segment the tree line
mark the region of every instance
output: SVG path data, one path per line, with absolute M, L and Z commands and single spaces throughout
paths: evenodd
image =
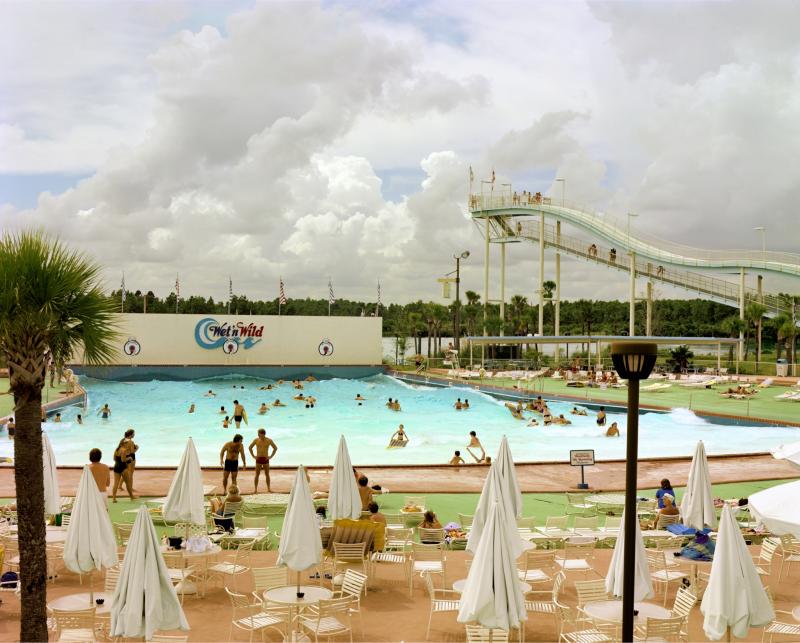
M 745 319 L 741 320 L 737 308 L 704 299 L 664 299 L 653 302 L 652 333 L 657 336 L 710 337 L 738 337 L 741 330 L 746 339 L 745 360 L 756 351 L 760 334 L 763 350 L 774 350 L 779 358 L 784 355 L 794 364 L 796 360 L 797 327 L 788 314 L 766 318 L 767 309 L 756 301 L 747 301 L 745 309 Z M 443 337 L 452 337 L 454 330 L 457 302 L 446 304 L 420 300 L 404 304 L 391 303 L 380 306 L 384 337 L 413 337 L 418 352 L 422 352 L 422 338 L 431 338 L 429 352 L 439 354 Z M 560 302 L 560 334 L 565 335 L 626 335 L 628 331 L 629 302 L 580 299 Z M 505 319 L 501 319 L 499 304 L 491 303 L 487 309 L 486 328 L 490 335 L 524 335 L 536 333 L 538 329 L 538 304 L 521 295 L 513 295 L 505 305 Z M 185 314 L 206 314 L 267 315 L 278 315 L 279 300 L 252 300 L 243 295 L 234 295 L 230 302 L 194 295 L 177 301 L 177 312 Z M 176 313 L 176 295 L 174 291 L 164 298 L 137 290 L 126 294 L 124 312 L 143 313 L 154 313 Z M 479 293 L 467 289 L 461 308 L 460 335 L 478 335 L 483 333 L 484 309 Z M 280 315 L 328 315 L 328 299 L 289 299 L 280 308 Z M 378 313 L 377 302 L 338 299 L 331 308 L 331 314 L 337 316 L 371 316 Z M 555 305 L 549 300 L 544 308 L 544 335 L 554 334 Z M 645 334 L 646 303 L 636 302 L 636 334 Z M 549 281 L 544 283 L 545 299 L 551 299 L 556 283 Z M 787 307 L 800 303 L 800 297 L 782 294 Z M 121 304 L 121 290 L 111 293 L 111 299 Z

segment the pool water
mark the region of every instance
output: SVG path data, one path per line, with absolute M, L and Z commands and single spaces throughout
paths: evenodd
M 134 428 L 140 449 L 136 461 L 143 466 L 177 466 L 189 435 L 194 439 L 202 465 L 218 465 L 220 448 L 238 431 L 222 427 L 221 404 L 232 417 L 234 398 L 245 404 L 250 423 L 240 428 L 247 447 L 261 426 L 280 448 L 273 465 L 331 465 L 340 433 L 346 436 L 354 464 L 411 464 L 446 463 L 457 449 L 469 460 L 465 448 L 470 430 L 475 430 L 489 455 L 495 455 L 501 436 L 507 434 L 516 461 L 567 461 L 570 449 L 594 449 L 597 459 L 624 458 L 626 425 L 624 413 L 608 413 L 608 423 L 618 421 L 623 438 L 606 438 L 590 409 L 588 417 L 570 415 L 571 403 L 549 402 L 554 417 L 562 413 L 574 422 L 571 426 L 527 427 L 525 422 L 514 419 L 502 401 L 469 388 L 414 386 L 382 374 L 360 380 L 332 379 L 306 383 L 303 393 L 318 398 L 313 410 L 292 399 L 297 392 L 288 382 L 268 392 L 257 389 L 267 381 L 244 377 L 225 377 L 193 381 L 118 382 L 81 378 L 88 393 L 87 409 L 72 407 L 62 410 L 62 423 L 47 422 L 45 426 L 60 464 L 83 464 L 91 447 L 100 447 L 107 463 L 127 427 Z M 708 455 L 768 451 L 779 444 L 800 439 L 800 429 L 788 427 L 738 426 L 710 423 L 684 408 L 668 413 L 644 413 L 640 418 L 639 454 L 643 457 L 691 455 L 699 438 L 704 441 Z M 405 448 L 387 449 L 388 439 L 402 422 L 411 441 Z M 261 401 L 270 404 L 278 397 L 288 406 L 270 409 L 266 415 L 257 414 Z M 13 456 L 13 443 L 1 435 L 0 455 Z M 384 407 L 388 397 L 398 398 L 403 411 L 397 413 Z M 470 410 L 456 411 L 452 406 L 458 397 L 470 399 Z M 112 410 L 109 420 L 100 419 L 99 410 L 107 402 Z M 354 399 L 358 392 L 368 400 L 360 406 Z M 77 413 L 83 413 L 84 425 L 75 423 Z M 203 397 L 212 388 L 217 397 Z M 196 412 L 188 414 L 190 404 L 196 404 Z

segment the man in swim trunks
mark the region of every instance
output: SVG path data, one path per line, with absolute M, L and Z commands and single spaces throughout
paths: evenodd
M 107 403 L 101 408 L 100 412 L 102 420 L 103 419 L 108 419 L 110 415 L 111 411 Z
M 238 460 L 241 455 L 242 462 L 242 469 L 246 468 L 245 451 L 242 443 L 243 439 L 242 435 L 236 434 L 232 441 L 226 442 L 220 452 L 220 464 L 223 468 L 223 493 L 227 493 L 228 479 L 230 474 L 233 486 L 237 484 L 238 471 L 239 469 Z
M 450 460 L 448 464 L 452 466 L 457 466 L 462 464 L 466 464 L 463 458 L 462 458 L 459 450 L 456 450 L 453 457 Z
M 466 448 L 467 452 L 475 459 L 476 463 L 480 463 L 486 461 L 486 456 L 485 451 L 475 431 L 471 431 L 469 435 L 470 435 L 470 441 Z M 480 450 L 481 457 L 479 459 L 472 450 L 472 448 Z
M 241 422 L 245 413 L 245 410 L 242 404 L 240 404 L 238 400 L 234 400 L 234 406 L 233 417 L 236 428 L 240 428 Z
M 255 460 L 255 493 L 258 493 L 258 483 L 261 470 L 265 471 L 264 472 L 267 488 L 267 492 L 271 493 L 270 480 L 270 468 L 269 461 L 274 456 L 278 449 L 274 441 L 266 436 L 266 432 L 264 428 L 258 428 L 258 437 L 252 441 L 248 448 L 250 454 Z M 268 453 L 271 446 L 272 452 Z

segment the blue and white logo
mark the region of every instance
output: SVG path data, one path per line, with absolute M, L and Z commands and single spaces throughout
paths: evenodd
M 249 349 L 261 341 L 264 329 L 263 325 L 258 326 L 252 323 L 246 324 L 242 322 L 231 323 L 225 322 L 221 323 L 213 318 L 203 318 L 197 324 L 195 330 L 195 341 L 200 347 L 210 350 L 222 348 L 226 355 L 236 353 L 240 348 Z

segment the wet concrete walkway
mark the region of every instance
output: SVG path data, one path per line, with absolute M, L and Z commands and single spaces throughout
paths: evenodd
M 378 484 L 392 492 L 413 493 L 480 493 L 488 467 L 484 465 L 468 465 L 457 468 L 441 465 L 437 466 L 379 466 L 358 468 L 370 479 L 370 484 Z M 709 457 L 709 468 L 712 481 L 718 483 L 779 479 L 800 477 L 800 470 L 784 461 L 778 461 L 768 454 Z M 523 492 L 562 492 L 574 489 L 580 478 L 580 469 L 565 463 L 517 464 L 517 475 Z M 674 486 L 686 485 L 691 458 L 678 458 L 641 460 L 638 469 L 639 488 L 657 488 L 662 478 L 669 478 Z M 615 491 L 624 489 L 625 461 L 606 461 L 586 469 L 586 479 L 593 491 Z M 175 469 L 161 468 L 150 469 L 142 467 L 137 469 L 135 476 L 135 490 L 141 496 L 164 496 L 168 491 Z M 62 495 L 74 495 L 81 473 L 78 467 L 59 468 L 59 481 Z M 280 467 L 272 469 L 272 491 L 288 493 L 296 469 Z M 13 467 L 3 465 L 0 469 L 0 497 L 15 497 Z M 311 467 L 312 489 L 328 491 L 331 468 Z M 253 471 L 249 468 L 239 474 L 239 483 L 243 493 L 253 493 Z M 220 468 L 203 468 L 204 483 L 220 485 L 222 476 Z M 263 477 L 259 491 L 265 491 Z

